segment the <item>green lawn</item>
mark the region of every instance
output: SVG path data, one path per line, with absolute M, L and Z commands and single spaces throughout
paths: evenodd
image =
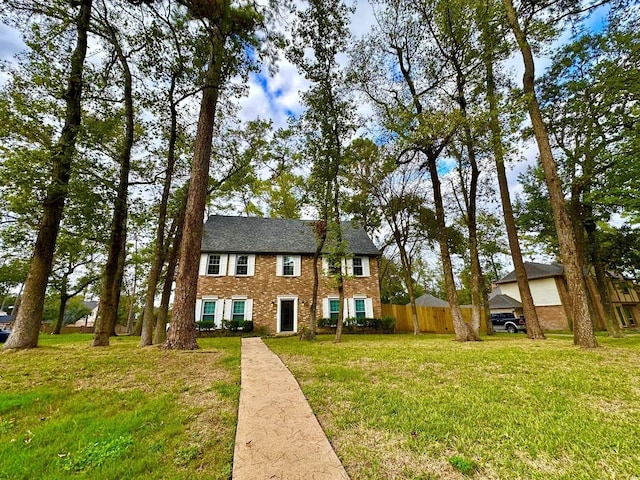
M 499 334 L 480 343 L 458 344 L 450 336 L 412 335 L 380 336 L 346 335 L 341 345 L 332 344 L 330 337 L 320 337 L 316 343 L 301 342 L 296 338 L 268 339 L 267 343 L 293 372 L 352 479 L 443 479 L 470 478 L 515 479 L 527 478 L 550 479 L 625 479 L 640 478 L 640 335 L 634 334 L 620 340 L 598 337 L 602 348 L 590 351 L 573 347 L 571 335 L 550 335 L 548 340 L 533 342 L 520 335 Z
M 300 342 L 296 337 L 266 339 L 267 344 L 280 356 L 296 376 L 352 479 L 362 479 L 549 478 L 640 479 L 640 334 L 618 340 L 599 337 L 602 348 L 590 352 L 573 347 L 571 335 L 551 335 L 548 341 L 531 342 L 522 335 L 501 334 L 477 344 L 457 344 L 451 336 L 371 335 L 345 335 L 343 344 L 333 344 L 330 337 L 320 337 L 316 343 Z M 117 337 L 109 348 L 91 349 L 89 335 L 42 336 L 38 350 L 0 353 L 0 478 L 31 479 L 230 478 L 239 388 L 240 338 L 199 339 L 201 350 L 193 352 L 167 352 L 156 348 L 138 349 L 138 338 Z
M 75 334 L 58 336 L 41 335 L 40 347 L 34 350 L 0 353 L 0 479 L 62 479 L 66 478 L 109 479 L 178 479 L 185 478 L 229 479 L 231 472 L 240 378 L 240 338 L 199 339 L 200 350 L 192 352 L 167 352 L 154 347 L 138 349 L 139 338 L 117 337 L 108 348 L 89 348 L 91 336 Z

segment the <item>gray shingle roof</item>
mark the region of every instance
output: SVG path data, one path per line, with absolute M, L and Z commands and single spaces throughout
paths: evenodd
M 205 252 L 212 252 L 290 254 L 314 254 L 316 246 L 312 220 L 283 219 L 273 218 L 239 217 L 212 215 L 205 221 L 201 250 Z M 343 234 L 348 244 L 348 250 L 353 254 L 378 256 L 380 253 L 362 227 L 356 227 L 350 222 L 342 222 Z
M 528 280 L 536 279 L 560 276 L 564 275 L 564 267 L 560 264 L 545 264 L 530 262 L 524 262 Z M 496 282 L 497 284 L 517 282 L 515 271 L 513 271 Z
M 489 299 L 489 304 L 491 309 L 521 308 L 522 307 L 522 303 L 511 297 L 507 295 L 503 294 L 497 294 Z
M 424 294 L 416 299 L 416 306 L 440 307 L 449 307 L 449 303 L 446 301 L 436 297 L 429 294 Z

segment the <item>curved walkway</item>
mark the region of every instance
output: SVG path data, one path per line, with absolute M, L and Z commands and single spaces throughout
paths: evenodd
M 233 467 L 233 480 L 284 479 L 288 480 L 345 479 L 349 478 L 327 439 L 295 379 L 277 356 L 271 352 L 260 338 L 242 338 L 241 388 Z

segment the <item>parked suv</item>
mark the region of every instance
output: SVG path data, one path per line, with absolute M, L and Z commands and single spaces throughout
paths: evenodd
M 10 330 L 2 328 L 0 328 L 0 343 L 4 343 L 8 338 L 11 332 Z
M 491 317 L 493 329 L 496 331 L 506 331 L 510 333 L 526 332 L 526 323 L 524 317 L 516 318 L 513 313 L 492 313 Z

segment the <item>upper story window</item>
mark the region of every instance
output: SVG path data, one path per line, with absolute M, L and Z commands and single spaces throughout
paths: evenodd
M 301 268 L 301 255 L 277 255 L 276 260 L 276 276 L 282 276 L 291 277 L 300 276 Z
M 209 255 L 208 259 L 207 274 L 210 275 L 220 275 L 221 257 L 220 255 Z
M 235 274 L 238 275 L 248 275 L 248 265 L 249 261 L 248 259 L 248 255 L 238 255 L 236 259 L 236 267 Z
M 356 276 L 363 276 L 364 274 L 363 266 L 363 262 L 361 257 L 354 257 L 353 260 L 353 275 Z
M 329 258 L 328 265 L 328 274 L 331 275 L 339 275 L 337 274 L 341 272 L 341 264 L 340 260 L 334 261 L 330 260 Z
M 293 276 L 294 274 L 294 260 L 292 256 L 283 256 L 282 275 L 285 276 Z

